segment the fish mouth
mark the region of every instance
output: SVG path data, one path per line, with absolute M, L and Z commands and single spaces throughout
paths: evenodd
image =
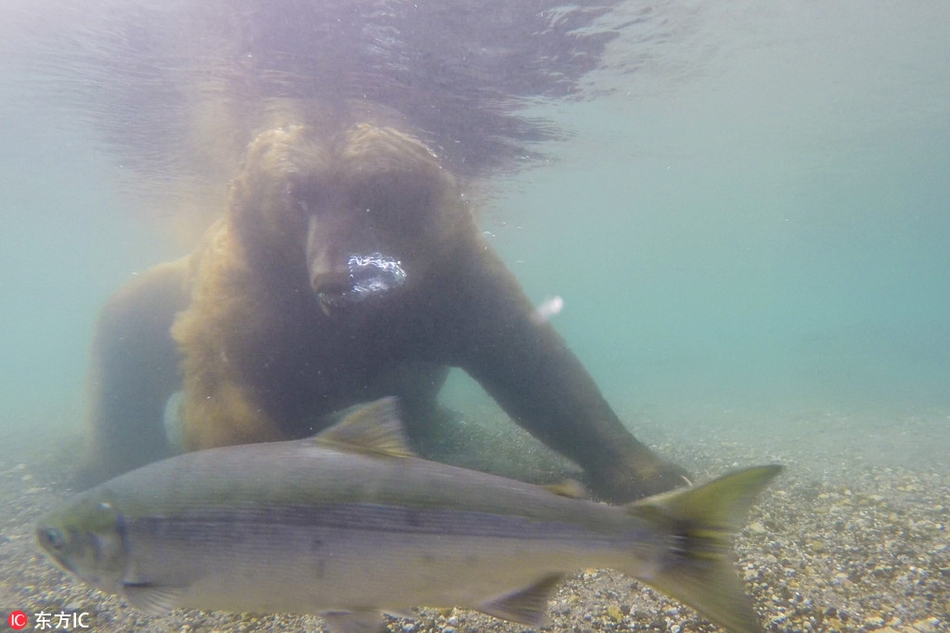
M 398 259 L 383 255 L 377 252 L 368 255 L 352 254 L 348 257 L 346 265 L 347 273 L 339 278 L 320 281 L 314 284 L 317 289 L 316 296 L 322 310 L 328 314 L 339 312 L 370 301 L 378 300 L 390 294 L 405 283 L 408 275 Z

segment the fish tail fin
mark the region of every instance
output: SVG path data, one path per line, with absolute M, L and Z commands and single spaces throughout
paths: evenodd
M 780 466 L 771 465 L 749 468 L 723 476 L 699 487 L 660 494 L 628 505 L 626 511 L 652 524 L 660 534 L 666 535 L 665 543 L 656 556 L 641 557 L 635 577 L 690 606 L 713 622 L 734 633 L 757 633 L 763 630 L 757 621 L 750 599 L 743 589 L 735 569 L 731 543 L 745 520 L 749 509 L 756 497 L 781 470 Z

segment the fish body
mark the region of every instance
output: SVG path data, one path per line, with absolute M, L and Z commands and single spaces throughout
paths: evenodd
M 77 496 L 41 520 L 36 531 L 39 546 L 60 566 L 89 584 L 124 597 L 131 605 L 154 614 L 181 607 L 247 612 L 290 612 L 322 614 L 336 631 L 367 631 L 379 627 L 379 612 L 405 614 L 412 606 L 463 607 L 532 626 L 544 623 L 548 597 L 562 576 L 590 567 L 613 567 L 685 602 L 732 632 L 761 631 L 732 567 L 731 538 L 756 494 L 777 474 L 779 466 L 765 466 L 741 471 L 694 489 L 666 493 L 621 508 L 555 494 L 544 487 L 419 459 L 407 449 L 393 399 L 384 399 L 363 408 L 334 427 L 310 439 L 219 448 L 179 455 L 125 474 Z

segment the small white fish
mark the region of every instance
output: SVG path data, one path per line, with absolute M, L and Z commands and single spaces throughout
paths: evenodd
M 679 599 L 731 632 L 750 633 L 762 631 L 734 572 L 730 541 L 757 493 L 781 470 L 778 466 L 751 467 L 695 488 L 661 494 L 621 508 L 558 495 L 543 487 L 419 459 L 407 447 L 394 398 L 386 398 L 363 408 L 312 439 L 218 448 L 176 456 L 127 473 L 77 496 L 42 519 L 36 529 L 37 544 L 63 569 L 106 592 L 118 594 L 139 609 L 156 614 L 180 607 L 247 612 L 303 612 L 323 615 L 334 632 L 370 632 L 380 627 L 380 612 L 404 614 L 413 606 L 464 607 L 532 626 L 542 625 L 550 593 L 563 576 L 584 568 L 613 567 Z

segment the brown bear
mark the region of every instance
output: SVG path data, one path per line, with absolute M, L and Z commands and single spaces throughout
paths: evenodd
M 103 310 L 94 344 L 93 451 L 88 478 L 102 479 L 168 454 L 169 446 L 161 422 L 168 398 L 179 389 L 183 449 L 191 450 L 241 443 L 299 438 L 317 432 L 332 412 L 386 395 L 400 397 L 410 438 L 425 453 L 426 439 L 437 432 L 436 398 L 449 366 L 460 367 L 477 380 L 518 424 L 584 469 L 594 493 L 610 501 L 623 501 L 682 485 L 683 470 L 658 458 L 625 429 L 579 361 L 549 323 L 537 318 L 518 282 L 485 240 L 455 179 L 419 139 L 391 127 L 362 123 L 331 133 L 312 125 L 286 125 L 263 132 L 250 144 L 242 170 L 233 183 L 227 212 L 209 231 L 204 245 L 188 258 L 153 268 L 115 296 Z

